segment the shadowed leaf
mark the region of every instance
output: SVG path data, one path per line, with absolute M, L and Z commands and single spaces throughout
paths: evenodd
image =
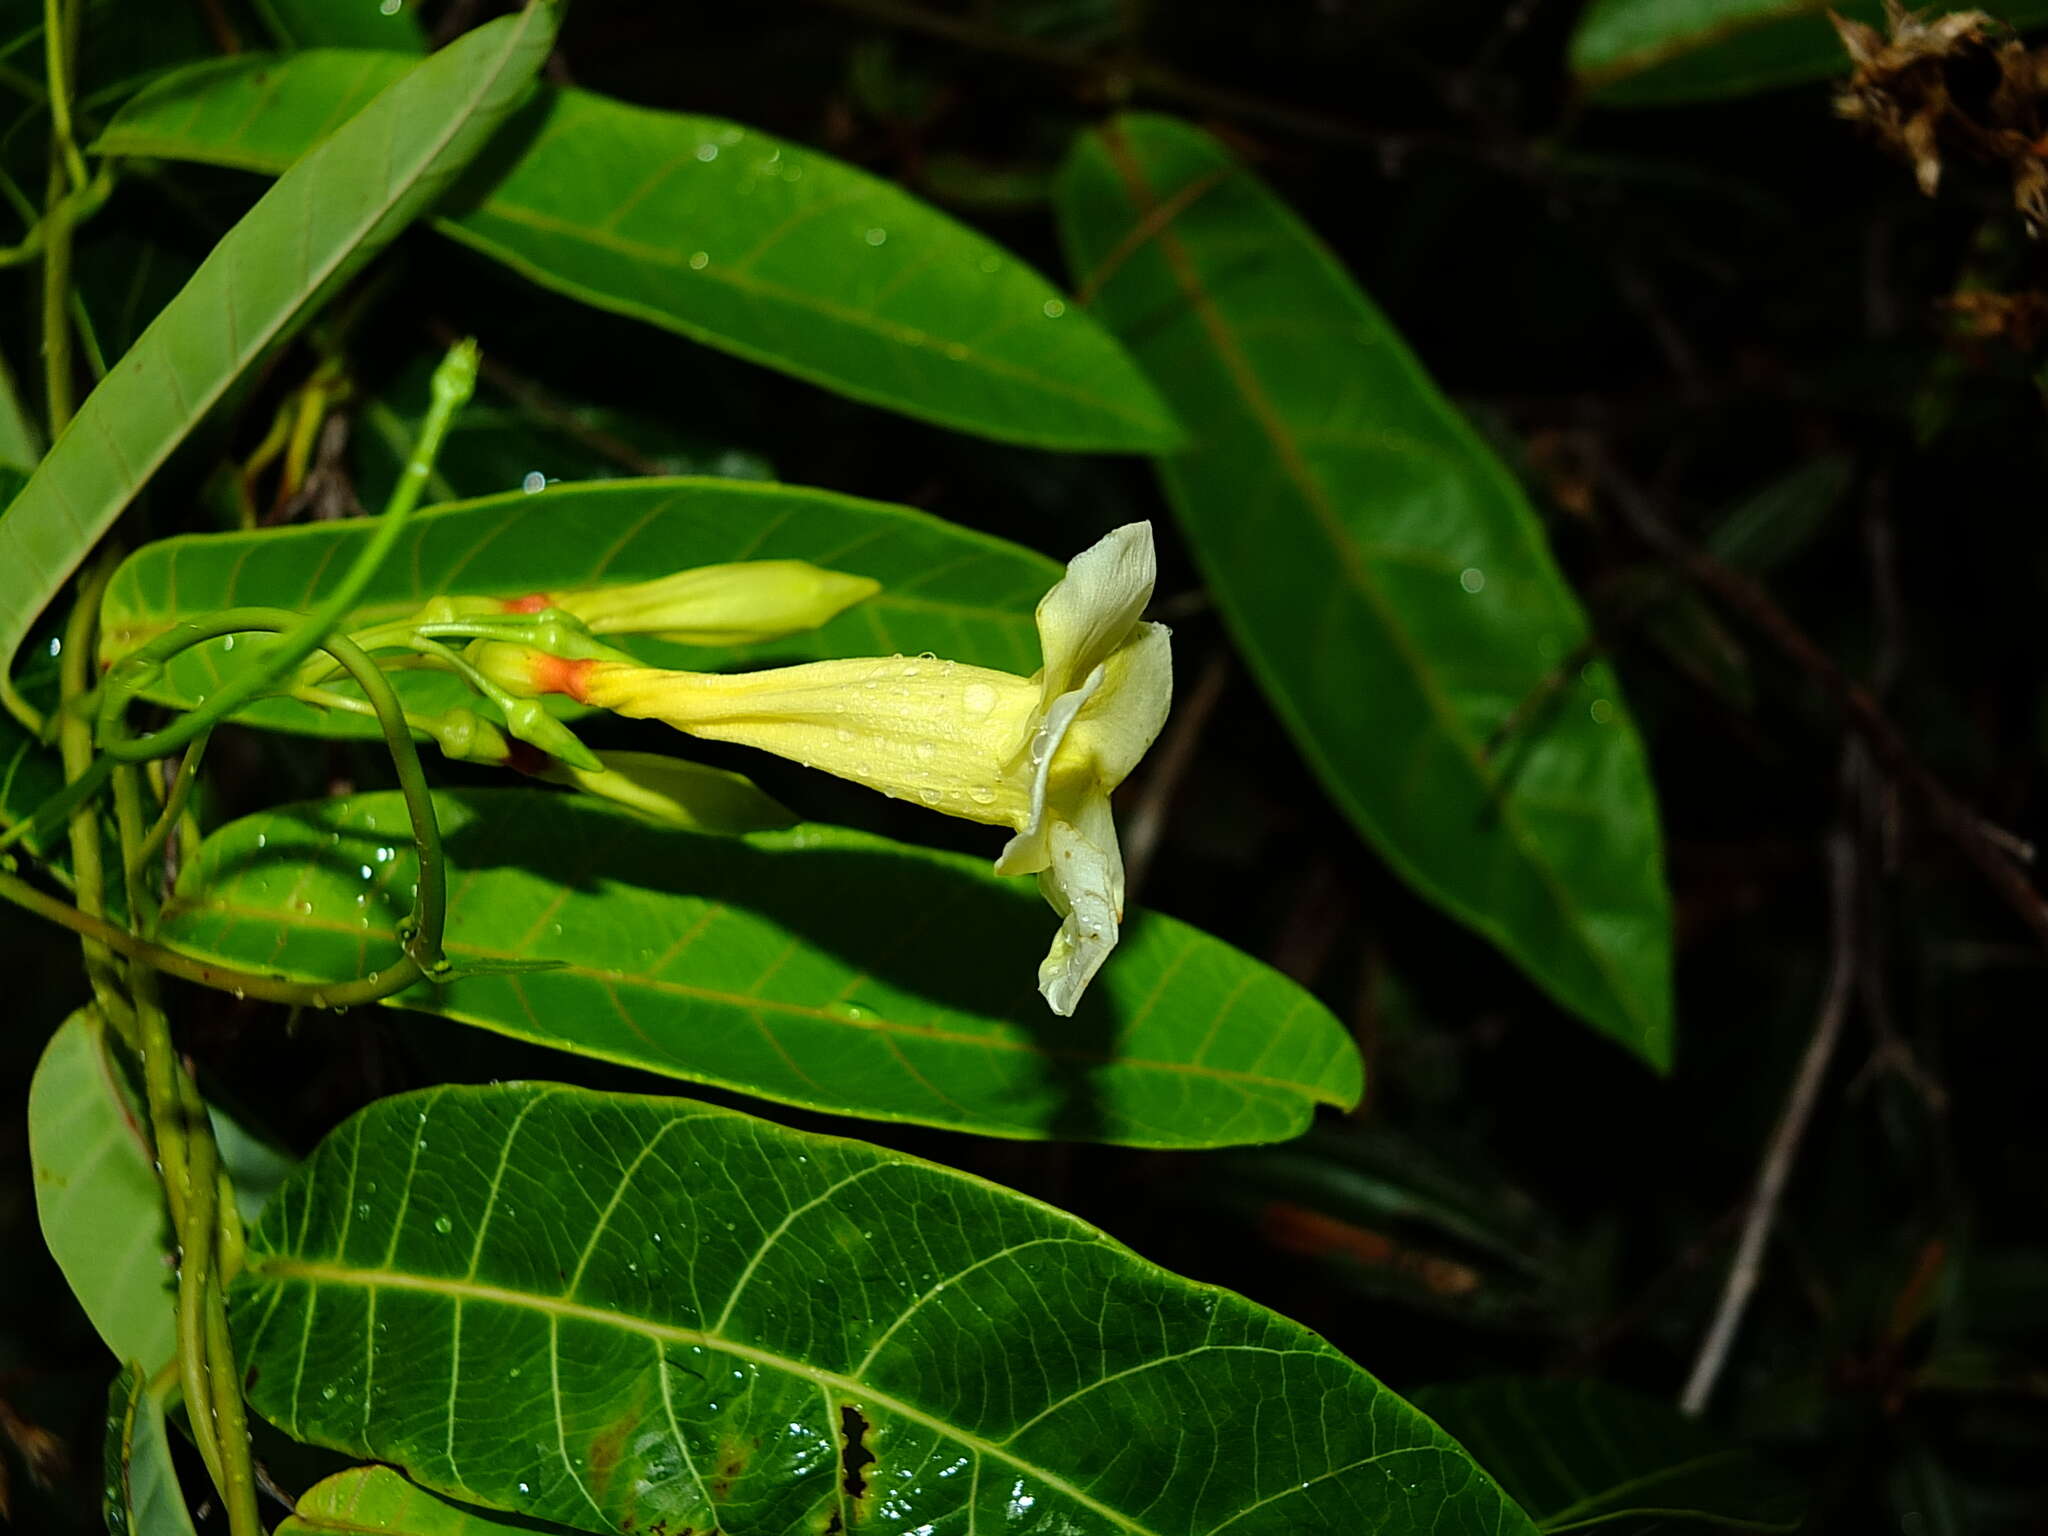
M 1031 883 L 997 878 L 985 863 L 823 825 L 730 838 L 664 831 L 575 799 L 533 790 L 489 790 L 437 796 L 452 873 L 448 952 L 455 964 L 558 961 L 552 969 L 461 977 L 438 990 L 414 989 L 395 1001 L 542 1044 L 814 1108 L 1019 1137 L 1065 1136 L 1166 1147 L 1277 1140 L 1302 1130 L 1317 1103 L 1354 1104 L 1362 1087 L 1355 1046 L 1318 1002 L 1280 974 L 1170 917 L 1135 913 L 1121 945 L 1073 1020 L 1049 1014 L 1033 985 L 1052 919 Z M 376 793 L 248 817 L 212 835 L 162 929 L 176 946 L 318 980 L 359 975 L 389 961 L 415 868 L 399 797 Z
M 1671 923 L 1657 813 L 1641 742 L 1606 663 L 1583 658 L 1588 625 L 1519 486 L 1423 373 L 1397 334 L 1304 226 L 1214 140 L 1172 119 L 1136 115 L 1082 139 L 1060 179 L 1061 218 L 1074 269 L 1100 288 L 1096 303 L 1191 428 L 1197 447 L 1160 461 L 1168 493 L 1235 639 L 1329 793 L 1407 881 L 1494 941 L 1560 1002 L 1660 1067 L 1671 1052 Z

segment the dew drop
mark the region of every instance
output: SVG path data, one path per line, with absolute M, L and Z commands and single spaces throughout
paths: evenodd
M 541 471 L 528 471 L 523 477 L 521 483 L 521 488 L 524 493 L 530 495 L 536 494 L 544 490 L 546 486 L 546 477 Z
M 1469 594 L 1476 594 L 1483 590 L 1486 580 L 1484 572 L 1477 567 L 1467 567 L 1461 571 L 1458 580 L 1462 589 Z
M 448 1235 L 452 1230 L 452 1219 L 445 1213 L 436 1218 L 433 1224 L 434 1230 L 441 1235 Z
M 321 1395 L 324 1400 L 333 1400 L 337 1395 L 338 1390 L 335 1384 L 330 1383 L 323 1387 Z
M 988 684 L 974 683 L 964 689 L 961 698 L 963 707 L 969 714 L 986 715 L 994 709 L 997 699 L 996 691 Z
M 1046 300 L 1042 307 L 1042 311 L 1046 318 L 1053 319 L 1061 317 L 1065 312 L 1066 307 L 1063 301 L 1055 298 Z
M 224 652 L 231 652 L 235 647 L 237 638 L 233 635 L 229 635 L 223 638 L 221 647 Z
M 937 748 L 932 741 L 922 741 L 917 743 L 914 750 L 917 758 L 922 761 L 929 761 L 935 757 Z
M 872 247 L 878 247 L 884 244 L 888 238 L 886 229 L 878 227 L 872 227 L 866 230 L 864 238 L 867 244 Z
M 698 145 L 695 151 L 696 158 L 701 162 L 708 163 L 713 161 L 718 157 L 719 149 L 717 145 L 706 142 Z
M 995 789 L 985 786 L 979 786 L 970 790 L 969 797 L 975 804 L 985 806 L 994 803 L 997 797 Z
M 692 253 L 689 259 L 689 265 L 691 269 L 701 271 L 707 267 L 710 259 L 707 251 L 700 250 Z
M 935 806 L 939 804 L 942 798 L 940 792 L 934 789 L 925 788 L 918 790 L 918 799 L 928 806 Z
M 1610 722 L 1614 715 L 1614 707 L 1611 701 L 1604 698 L 1592 700 L 1589 709 L 1590 718 L 1597 724 L 1605 724 Z

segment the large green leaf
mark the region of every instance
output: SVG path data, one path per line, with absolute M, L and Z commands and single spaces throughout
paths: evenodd
M 1083 139 L 1060 178 L 1061 218 L 1076 273 L 1099 274 L 1098 313 L 1132 348 L 1193 432 L 1195 448 L 1162 461 L 1167 490 L 1237 642 L 1331 795 L 1410 883 L 1498 943 L 1559 1001 L 1661 1067 L 1671 1054 L 1671 933 L 1657 816 L 1642 744 L 1605 663 L 1576 664 L 1588 628 L 1520 488 L 1424 374 L 1393 329 L 1292 213 L 1209 137 L 1170 119 L 1136 115 Z
M 88 1007 L 69 1016 L 47 1045 L 29 1087 L 28 1126 L 37 1211 L 45 1242 L 85 1313 L 117 1360 L 138 1364 L 152 1374 L 168 1363 L 174 1352 L 174 1288 L 170 1232 L 144 1112 L 113 1041 L 96 1011 Z M 293 1160 L 211 1105 L 208 1115 L 244 1221 L 253 1224 L 294 1165 Z
M 109 1392 L 108 1417 L 103 1445 L 103 1511 L 109 1536 L 193 1536 L 194 1528 L 172 1458 L 162 1403 L 130 1364 L 120 1372 Z
M 294 1514 L 277 1528 L 276 1536 L 530 1536 L 541 1527 L 524 1519 L 515 1524 L 493 1518 L 490 1514 L 454 1505 L 414 1485 L 385 1466 L 356 1467 L 323 1480 L 298 1498 Z
M 1019 259 L 893 186 L 818 153 L 721 120 L 639 108 L 574 88 L 549 89 L 508 149 L 502 175 L 447 207 L 437 227 L 543 285 L 864 400 L 968 432 L 1051 448 L 1147 451 L 1175 445 L 1180 435 L 1158 396 L 1111 338 Z M 96 144 L 100 153 L 186 159 L 270 172 L 283 170 L 404 65 L 399 55 L 324 49 L 280 60 L 246 56 L 208 63 L 166 80 L 126 107 Z
M 715 1530 L 729 1536 L 856 1531 L 1269 1536 L 1508 1536 L 1532 1529 L 1482 1470 L 1435 1426 L 1311 1333 L 1231 1293 L 1177 1279 L 1067 1215 L 961 1173 L 855 1142 L 802 1134 L 702 1104 L 527 1084 L 432 1090 L 375 1103 L 326 1139 L 257 1231 L 231 1303 L 258 1410 L 299 1438 L 400 1465 L 429 1487 L 595 1531 Z
M 1673 104 L 1732 97 L 1848 73 L 1848 60 L 1827 15 L 1830 10 L 1874 25 L 1883 23 L 1883 0 L 1591 0 L 1580 16 L 1569 45 L 1570 66 L 1576 79 L 1604 104 L 1635 106 Z M 2008 0 L 1994 9 L 2001 18 L 2024 27 L 2048 21 L 2048 0 Z
M 1799 1488 L 1748 1451 L 1730 1444 L 1662 1401 L 1594 1383 L 1503 1378 L 1422 1390 L 1414 1400 L 1473 1453 L 1546 1533 L 1619 1525 L 1609 1536 L 1705 1525 L 1754 1531 L 1791 1530 L 1798 1525 L 1805 1500 Z
M 168 1258 L 168 1226 L 144 1116 L 117 1061 L 104 1024 L 93 1009 L 83 1009 L 68 1017 L 45 1049 L 29 1088 L 28 1125 L 37 1210 L 44 1241 L 89 1320 L 117 1359 L 153 1374 L 175 1355 L 173 1275 Z
M 552 43 L 555 9 L 539 2 L 519 15 L 486 24 L 407 73 L 297 163 L 216 246 L 196 274 L 93 393 L 0 520 L 0 671 L 8 667 L 36 617 L 126 505 L 237 378 L 438 195 L 522 97 Z
M 1073 1020 L 1051 1016 L 1033 989 L 1036 967 L 1054 920 L 1030 883 L 998 879 L 985 863 L 823 825 L 732 838 L 663 831 L 579 799 L 526 788 L 437 796 L 452 874 L 448 950 L 456 964 L 548 960 L 555 969 L 473 975 L 395 1001 L 542 1044 L 820 1109 L 1019 1137 L 1058 1135 L 1168 1147 L 1276 1140 L 1300 1131 L 1318 1103 L 1354 1104 L 1362 1087 L 1356 1048 L 1323 1007 L 1280 973 L 1169 917 L 1134 913 L 1121 946 Z M 387 792 L 297 806 L 239 821 L 209 837 L 161 929 L 177 947 L 317 980 L 360 975 L 388 961 L 414 874 L 408 826 L 400 798 Z
M 434 595 L 520 595 L 652 578 L 686 567 L 747 559 L 794 558 L 880 580 L 885 589 L 818 630 L 743 651 L 693 648 L 634 640 L 628 646 L 658 663 L 709 670 L 741 659 L 805 660 L 838 655 L 934 652 L 960 662 L 1031 674 L 1040 664 L 1032 610 L 1061 570 L 1046 557 L 912 510 L 808 489 L 714 478 L 586 483 L 491 497 L 422 514 L 413 520 L 367 590 L 355 624 L 409 614 Z M 296 525 L 253 533 L 185 536 L 148 544 L 118 568 L 103 602 L 102 659 L 121 655 L 175 621 L 241 603 L 305 607 L 371 536 L 371 520 Z M 174 659 L 153 697 L 187 705 L 217 686 L 241 660 L 221 641 Z M 359 717 L 271 699 L 238 717 L 269 726 L 327 734 L 368 735 L 376 728 Z M 451 675 L 410 672 L 396 678 L 403 700 L 430 711 L 475 700 Z

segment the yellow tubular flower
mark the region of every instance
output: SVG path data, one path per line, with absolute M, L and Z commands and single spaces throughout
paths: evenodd
M 1039 988 L 1056 1014 L 1070 1014 L 1117 940 L 1124 902 L 1124 875 L 1108 798 L 1159 734 L 1170 702 L 1171 668 L 1167 629 L 1139 621 L 1156 578 L 1150 524 L 1120 527 L 1074 560 L 1036 610 L 1044 666 L 1031 678 L 926 657 L 835 660 L 738 675 L 679 673 L 610 662 L 546 663 L 529 670 L 532 686 L 560 690 L 623 715 L 657 719 L 696 736 L 752 746 L 955 816 L 1014 829 L 995 866 L 1002 875 L 1038 874 L 1040 888 L 1064 921 L 1039 972 Z

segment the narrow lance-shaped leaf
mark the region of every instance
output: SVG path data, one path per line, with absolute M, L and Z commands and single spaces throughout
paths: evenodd
M 236 379 L 437 196 L 523 96 L 552 42 L 555 10 L 538 2 L 524 12 L 480 27 L 396 80 L 290 170 L 217 245 L 190 281 L 93 392 L 0 521 L 0 669 L 7 669 L 34 620 L 116 517 Z
M 254 1233 L 231 1307 L 256 1409 L 299 1438 L 401 1466 L 419 1481 L 458 1497 L 602 1532 L 708 1531 L 738 1536 L 861 1531 L 1054 1531 L 1079 1536 L 1531 1536 L 1529 1521 L 1443 1431 L 1311 1333 L 1231 1293 L 1176 1278 L 1069 1216 L 961 1173 L 855 1142 L 805 1135 L 702 1104 L 525 1084 L 432 1090 L 376 1103 L 329 1136 Z
M 103 1513 L 109 1536 L 193 1536 L 194 1528 L 172 1458 L 162 1402 L 132 1364 L 122 1369 L 110 1390 L 103 1453 Z
M 1875 25 L 1884 23 L 1884 0 L 1591 0 L 1580 15 L 1568 48 L 1572 75 L 1602 104 L 1621 106 L 1667 105 L 1738 96 L 1848 73 L 1849 64 L 1828 12 Z M 2021 27 L 2048 21 L 2048 0 L 2008 0 L 1993 9 L 2000 18 Z
M 599 806 L 538 790 L 502 789 L 436 796 L 452 877 L 447 949 L 455 964 L 555 961 L 552 969 L 467 976 L 393 1001 L 546 1045 L 823 1110 L 1018 1137 L 1064 1136 L 1162 1147 L 1277 1140 L 1302 1130 L 1318 1103 L 1355 1104 L 1362 1086 L 1356 1048 L 1324 1008 L 1284 976 L 1195 929 L 1155 914 L 1134 914 L 1119 948 L 1074 1019 L 1051 1016 L 1033 987 L 1045 933 L 1042 903 L 1030 883 L 997 878 L 986 863 L 822 825 L 734 838 L 662 831 Z M 404 808 L 396 794 L 369 794 L 246 818 L 209 837 L 161 928 L 176 947 L 316 980 L 349 978 L 388 963 L 415 873 Z
M 293 1515 L 277 1528 L 276 1536 L 532 1536 L 566 1529 L 521 1519 L 515 1523 L 494 1518 L 492 1514 L 454 1504 L 416 1486 L 385 1466 L 364 1466 L 350 1469 L 321 1481 L 299 1497 Z
M 1194 433 L 1194 448 L 1161 461 L 1168 493 L 1239 646 L 1330 794 L 1409 883 L 1493 940 L 1559 1001 L 1659 1066 L 1669 1062 L 1672 941 L 1657 814 L 1642 746 L 1607 665 L 1583 657 L 1588 628 L 1519 486 L 1421 370 L 1395 331 L 1294 215 L 1208 136 L 1170 119 L 1134 115 L 1083 139 L 1061 175 L 1059 211 L 1075 271 L 1097 288 L 1097 311 L 1129 344 Z
M 1051 448 L 1147 451 L 1175 445 L 1180 433 L 1156 393 L 1111 337 L 1015 256 L 894 186 L 809 149 L 723 120 L 640 108 L 575 88 L 547 88 L 482 174 L 440 212 L 439 229 L 545 286 L 869 402 L 967 432 Z M 246 56 L 204 64 L 164 82 L 124 110 L 94 147 L 102 153 L 194 160 L 268 172 L 283 170 L 404 64 L 396 55 L 324 49 L 280 60 Z
M 1600 1528 L 1615 1535 L 1710 1527 L 1755 1531 L 1788 1531 L 1798 1526 L 1805 1501 L 1799 1486 L 1744 1448 L 1728 1442 L 1663 1402 L 1596 1383 L 1498 1378 L 1422 1390 L 1415 1399 L 1494 1474 L 1544 1532 Z
M 690 648 L 633 638 L 620 642 L 656 663 L 705 670 L 744 661 L 798 661 L 845 655 L 935 652 L 964 663 L 1030 674 L 1040 665 L 1033 609 L 1061 569 L 1042 555 L 910 509 L 802 488 L 711 479 L 576 484 L 482 499 L 417 515 L 372 580 L 350 627 L 411 614 L 435 595 L 529 595 L 604 583 L 649 580 L 694 566 L 755 559 L 795 559 L 880 581 L 883 589 L 817 630 L 741 650 Z M 346 568 L 375 525 L 367 519 L 230 534 L 184 536 L 147 544 L 116 570 L 101 611 L 102 660 L 110 661 L 177 621 L 238 604 L 308 607 L 331 573 Z M 241 657 L 218 641 L 174 658 L 152 698 L 187 706 L 217 687 Z M 376 726 L 355 716 L 272 699 L 236 717 L 253 723 L 325 734 L 370 735 Z M 451 675 L 414 671 L 393 678 L 408 707 L 433 711 L 475 700 Z

